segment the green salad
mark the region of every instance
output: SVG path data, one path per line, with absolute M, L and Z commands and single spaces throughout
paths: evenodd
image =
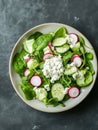
M 91 51 L 86 51 L 88 50 L 84 40 L 82 37 L 74 33 L 68 33 L 68 32 L 65 27 L 59 27 L 55 32 L 51 32 L 46 34 L 44 34 L 41 32 L 36 32 L 28 37 L 24 42 L 23 42 L 21 51 L 17 53 L 16 54 L 13 59 L 13 67 L 16 73 L 18 73 L 21 79 L 21 83 L 20 86 L 23 92 L 25 97 L 27 100 L 31 100 L 36 99 L 44 103 L 46 106 L 51 105 L 55 106 L 60 105 L 64 107 L 67 100 L 71 98 L 77 98 L 81 93 L 81 88 L 84 87 L 89 86 L 92 82 L 93 80 L 94 70 L 92 62 L 93 58 L 93 55 Z

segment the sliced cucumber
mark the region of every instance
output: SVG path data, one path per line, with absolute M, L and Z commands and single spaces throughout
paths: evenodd
M 47 91 L 43 88 L 37 88 L 36 91 L 36 98 L 41 101 L 45 102 L 47 97 Z
M 89 85 L 93 80 L 92 73 L 89 71 L 88 70 L 84 76 L 84 78 L 78 77 L 76 80 L 77 85 L 80 87 L 84 87 Z
M 52 87 L 51 91 L 52 95 L 53 98 L 57 98 L 59 100 L 57 101 L 62 101 L 64 97 L 64 89 L 63 85 L 59 83 L 55 83 Z
M 71 75 L 75 73 L 76 71 L 77 73 L 77 69 L 78 70 L 76 66 L 73 66 L 65 68 L 65 70 L 64 74 L 67 75 Z
M 66 38 L 65 38 L 59 37 L 61 38 L 57 38 L 53 40 L 52 45 L 55 46 L 61 46 L 65 44 L 66 42 Z
M 75 52 L 79 51 L 80 46 L 80 42 L 77 42 L 73 48 L 72 49 L 71 47 L 72 51 L 77 51 Z
M 69 50 L 70 46 L 67 44 L 64 45 L 60 47 L 56 47 L 56 51 L 59 53 L 64 53 Z
M 29 40 L 27 40 L 23 43 L 25 51 L 29 52 L 27 53 L 32 53 L 34 51 L 33 46 L 33 44 L 35 40 L 33 39 Z
M 37 60 L 35 59 L 30 59 L 27 63 L 27 67 L 31 70 L 36 68 L 39 64 Z

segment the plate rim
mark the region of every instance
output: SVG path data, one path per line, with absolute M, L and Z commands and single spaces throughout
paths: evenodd
M 25 34 L 26 35 L 31 31 L 42 26 L 57 24 L 61 26 L 68 27 L 66 28 L 71 28 L 75 30 L 81 34 L 89 43 L 93 49 L 94 55 L 97 65 L 96 69 L 97 69 L 98 72 L 98 65 L 97 58 L 94 47 L 92 45 L 88 39 L 87 40 L 86 36 L 83 36 L 85 35 L 80 32 L 80 31 L 73 27 L 66 24 L 64 24 L 56 22 L 48 22 L 50 23 L 45 23 L 35 26 L 28 30 L 23 34 L 21 35 L 14 45 L 14 46 L 11 52 L 9 62 L 9 74 L 12 85 L 15 91 L 18 95 L 26 104 L 34 109 L 44 112 L 51 113 L 56 113 L 66 111 L 71 109 L 75 107 L 79 104 L 87 97 L 94 86 L 94 85 L 96 81 L 97 76 L 97 72 L 95 72 L 95 78 L 93 83 L 92 84 L 91 89 L 90 87 L 89 91 L 86 96 L 83 97 L 81 101 L 78 101 L 75 105 L 71 105 L 71 107 L 70 108 L 66 110 L 67 109 L 62 110 L 50 111 L 45 110 L 47 111 L 37 108 L 36 108 L 26 102 L 26 98 L 25 100 L 17 90 L 12 79 L 11 72 L 11 67 L 13 56 L 15 49 L 20 41 L 20 40 L 24 38 Z

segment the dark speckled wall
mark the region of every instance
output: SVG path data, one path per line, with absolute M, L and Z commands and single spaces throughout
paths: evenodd
M 94 88 L 86 99 L 79 105 L 73 109 L 62 113 L 54 114 L 50 114 L 37 111 L 31 108 L 24 103 L 18 96 L 14 90 L 10 81 L 8 70 L 8 64 L 10 55 L 13 47 L 18 39 L 24 32 L 33 27 L 39 24 L 47 22 L 58 22 L 70 25 L 74 27 L 83 33 L 90 41 L 94 47 L 98 56 L 98 0 L 42 0 L 0 0 L 0 130 L 98 130 L 98 85 L 97 87 L 98 82 L 96 82 Z

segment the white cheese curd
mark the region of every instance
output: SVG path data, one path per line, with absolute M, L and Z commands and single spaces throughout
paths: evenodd
M 66 95 L 68 92 L 69 87 L 68 89 L 68 87 L 64 89 L 64 94 Z
M 45 74 L 46 78 L 51 78 L 50 82 L 51 80 L 51 83 L 54 83 L 54 81 L 59 80 L 59 79 L 63 73 L 64 69 L 61 57 L 60 55 L 52 57 L 50 59 L 46 59 L 44 64 L 43 67 L 43 71 L 42 69 L 44 76 Z
M 29 54 L 26 55 L 22 58 L 27 59 L 29 58 Z
M 50 91 L 50 87 L 49 84 L 45 84 L 47 85 L 44 85 L 44 88 L 48 91 Z
M 73 66 L 75 66 L 74 62 L 71 63 L 66 66 L 69 68 Z
M 79 71 L 75 73 L 71 76 L 75 79 L 78 77 L 82 79 L 84 79 L 84 76 L 82 72 L 80 71 Z
M 73 39 L 70 35 L 66 35 L 66 41 L 70 44 L 70 48 L 73 48 L 75 45 L 74 37 Z

